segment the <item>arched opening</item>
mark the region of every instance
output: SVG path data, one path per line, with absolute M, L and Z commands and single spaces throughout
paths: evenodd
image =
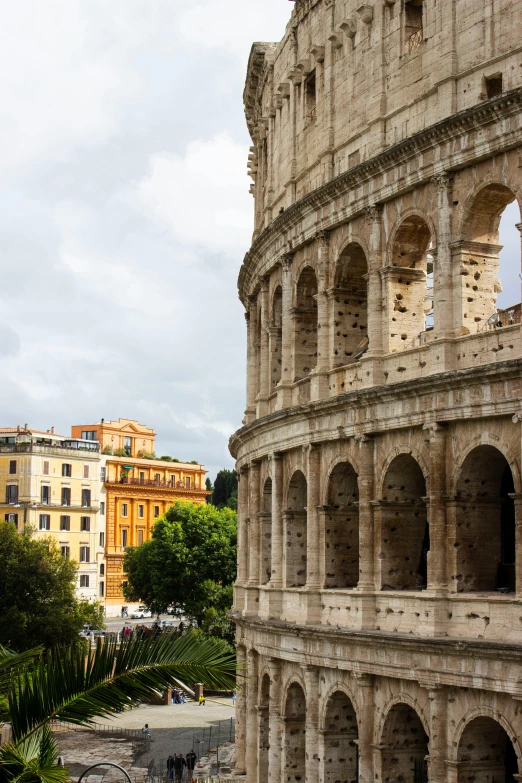
M 328 487 L 325 535 L 325 588 L 352 588 L 357 586 L 359 578 L 359 511 L 358 502 L 359 498 L 357 476 L 351 464 L 345 462 L 337 464 L 331 474 Z
M 425 341 L 428 326 L 433 327 L 433 300 L 434 278 L 433 255 L 429 252 L 432 244 L 430 228 L 424 219 L 417 215 L 410 215 L 401 223 L 394 236 L 391 251 L 391 267 L 387 269 L 389 279 L 388 294 L 388 308 L 390 315 L 390 351 L 397 351 Z
M 271 378 L 270 388 L 272 392 L 275 391 L 277 385 L 280 381 L 282 376 L 282 290 L 281 286 L 277 286 L 272 301 L 272 313 L 270 329 L 270 344 Z
M 258 783 L 268 783 L 269 775 L 269 716 L 270 694 L 270 679 L 268 673 L 262 677 L 259 708 L 259 751 L 258 764 L 259 776 Z
M 496 329 L 520 323 L 521 317 L 520 294 L 520 235 L 514 224 L 520 222 L 520 213 L 513 192 L 503 184 L 495 183 L 481 189 L 468 209 L 463 225 L 461 241 L 455 244 L 456 261 L 460 262 L 459 277 L 461 281 L 461 329 L 463 334 L 484 330 Z M 505 238 L 507 243 L 504 248 L 500 243 Z
M 427 588 L 427 556 L 430 546 L 426 502 L 426 484 L 422 470 L 416 460 L 410 454 L 401 454 L 394 458 L 387 470 L 384 481 L 381 504 L 381 590 L 421 590 Z
M 358 779 L 358 729 L 356 717 L 352 702 L 344 692 L 335 692 L 328 702 L 325 719 L 324 742 L 324 783 L 355 783 Z
M 306 585 L 307 571 L 307 482 L 302 472 L 298 470 L 294 474 L 290 482 L 288 492 L 287 509 L 285 514 L 286 530 L 286 587 L 298 587 Z
M 311 267 L 305 267 L 298 278 L 296 293 L 296 306 L 294 310 L 294 343 L 295 381 L 305 378 L 317 366 L 317 332 L 318 328 L 317 309 L 317 296 L 318 290 L 315 272 Z
M 356 243 L 351 243 L 343 251 L 337 263 L 334 281 L 334 289 L 332 293 L 334 311 L 332 321 L 334 325 L 334 353 L 333 362 L 334 366 L 342 366 L 358 360 L 366 351 L 368 347 L 368 310 L 367 305 L 368 269 L 366 257 L 361 246 Z
M 262 497 L 262 510 L 260 514 L 261 534 L 261 584 L 267 584 L 271 578 L 271 563 L 272 511 L 272 480 L 269 476 L 264 483 Z
M 512 472 L 504 455 L 493 446 L 484 445 L 473 449 L 464 461 L 457 484 L 456 509 L 456 539 L 455 543 L 457 572 L 455 576 L 458 592 L 492 591 L 515 592 L 515 540 L 516 528 L 514 499 L 510 496 L 515 492 Z
M 288 689 L 285 703 L 284 722 L 284 780 L 288 783 L 304 783 L 305 779 L 306 753 L 305 728 L 306 702 L 303 690 L 299 684 L 293 683 Z
M 256 379 L 255 394 L 256 400 L 260 393 L 262 380 L 261 377 L 261 356 L 262 334 L 261 303 L 261 297 L 258 295 L 257 300 L 256 314 L 255 331 L 255 342 L 254 346 L 255 354 L 255 375 Z
M 427 765 L 428 745 L 429 740 L 418 714 L 408 704 L 400 703 L 393 706 L 387 716 L 381 741 L 382 748 L 382 780 L 390 783 L 398 781 L 402 783 L 427 783 L 428 779 Z
M 502 783 L 515 783 L 515 775 L 518 775 L 518 763 L 516 753 L 512 742 L 505 730 L 497 721 L 488 717 L 478 717 L 471 721 L 466 727 L 460 739 L 458 753 L 458 783 L 467 783 L 471 780 L 475 783 L 491 783 L 495 781 Z

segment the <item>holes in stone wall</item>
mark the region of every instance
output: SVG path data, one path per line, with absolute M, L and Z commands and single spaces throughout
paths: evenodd
M 359 498 L 357 476 L 352 466 L 348 463 L 339 463 L 333 470 L 329 480 L 325 534 L 325 588 L 352 588 L 357 586 L 359 577 L 359 513 L 358 502 Z
M 341 780 L 345 783 L 355 783 L 358 779 L 358 729 L 356 715 L 351 701 L 344 692 L 335 692 L 329 700 L 326 711 L 324 737 L 324 783 L 336 783 Z
M 382 752 L 382 781 L 402 781 L 402 783 L 415 783 L 422 780 L 428 780 L 427 773 L 428 738 L 418 714 L 409 705 L 401 703 L 393 706 L 387 716 L 380 744 L 384 746 Z
M 285 513 L 286 539 L 286 548 L 285 552 L 286 562 L 286 587 L 300 587 L 306 585 L 307 573 L 307 483 L 302 471 L 296 471 L 291 479 L 288 492 L 287 509 Z
M 272 302 L 272 312 L 270 333 L 271 373 L 271 380 L 270 389 L 274 391 L 282 376 L 282 289 L 280 285 L 275 290 Z
M 261 537 L 261 584 L 266 584 L 270 581 L 271 575 L 271 564 L 272 514 L 272 478 L 267 478 L 263 487 L 262 502 L 262 509 L 260 515 Z
M 361 246 L 356 243 L 352 243 L 345 248 L 338 261 L 336 267 L 334 281 L 334 288 L 331 294 L 333 298 L 334 326 L 334 349 L 333 366 L 343 366 L 358 360 L 366 351 L 368 347 L 368 314 L 367 299 L 368 269 L 366 257 Z
M 505 457 L 493 446 L 479 446 L 465 458 L 457 485 L 456 554 L 456 574 L 452 576 L 456 581 L 458 592 L 494 591 L 515 592 L 515 509 L 513 497 L 514 487 L 512 473 Z
M 515 783 L 515 775 L 518 775 L 518 765 L 516 753 L 508 735 L 501 725 L 491 718 L 483 716 L 474 719 L 466 727 L 460 739 L 458 754 L 458 783 L 464 783 L 472 779 L 475 783 L 489 783 L 489 781 L 497 780 L 508 783 Z
M 299 684 L 293 683 L 288 689 L 285 703 L 284 722 L 284 782 L 289 783 L 304 783 L 306 771 L 306 747 L 305 728 L 306 700 L 303 690 Z
M 261 684 L 259 710 L 259 734 L 258 783 L 268 783 L 269 777 L 269 716 L 270 694 L 270 680 L 268 674 L 264 674 Z
M 294 310 L 294 345 L 295 381 L 305 378 L 315 367 L 317 363 L 317 331 L 318 327 L 317 314 L 317 282 L 314 270 L 310 267 L 305 267 L 302 272 L 297 283 L 296 294 L 296 306 Z

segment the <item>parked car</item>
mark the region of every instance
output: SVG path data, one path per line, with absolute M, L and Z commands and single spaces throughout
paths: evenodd
M 151 618 L 152 614 L 151 610 L 145 607 L 140 605 L 137 610 L 134 611 L 131 615 L 131 619 L 138 619 Z
M 95 638 L 100 636 L 103 637 L 106 635 L 106 631 L 102 629 L 96 629 L 92 628 L 89 624 L 85 624 L 82 629 L 79 633 L 80 636 L 84 638 L 90 638 L 90 635 L 93 634 Z
M 167 609 L 167 614 L 180 618 L 183 616 L 183 610 L 179 607 L 169 606 Z

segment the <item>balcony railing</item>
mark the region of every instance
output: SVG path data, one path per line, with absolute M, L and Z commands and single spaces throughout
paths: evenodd
M 89 446 L 77 445 L 73 442 L 64 442 L 63 445 L 54 444 L 53 446 L 32 443 L 0 444 L 0 453 L 31 453 L 52 455 L 59 456 L 63 456 L 64 452 L 71 451 L 86 453 L 93 453 L 95 454 L 99 452 L 99 444 Z
M 106 483 L 115 484 L 119 484 L 137 486 L 142 486 L 162 488 L 173 489 L 183 489 L 191 491 L 200 491 L 201 488 L 193 486 L 186 486 L 185 482 L 181 481 L 171 481 L 148 479 L 144 479 L 129 477 L 123 477 L 118 480 L 114 480 L 108 479 Z
M 509 308 L 496 311 L 487 321 L 485 325 L 481 329 L 481 331 L 487 331 L 502 328 L 508 326 L 516 325 L 522 323 L 522 304 L 516 304 Z

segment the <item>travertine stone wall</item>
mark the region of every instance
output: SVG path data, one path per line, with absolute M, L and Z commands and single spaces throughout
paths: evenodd
M 508 203 L 522 204 L 522 0 L 298 0 L 281 43 L 253 45 L 244 97 L 247 120 L 253 143 L 249 162 L 255 206 L 255 237 L 239 274 L 239 294 L 247 314 L 248 376 L 245 421 L 229 443 L 240 473 L 238 573 L 234 609 L 240 658 L 251 662 L 247 698 L 238 701 L 238 759 L 246 766 L 248 783 L 360 781 L 458 783 L 522 780 L 522 532 L 522 340 L 519 290 L 512 292 L 512 307 L 499 309 L 499 220 Z M 518 251 L 509 262 L 520 272 Z M 246 702 L 259 706 L 255 717 Z

